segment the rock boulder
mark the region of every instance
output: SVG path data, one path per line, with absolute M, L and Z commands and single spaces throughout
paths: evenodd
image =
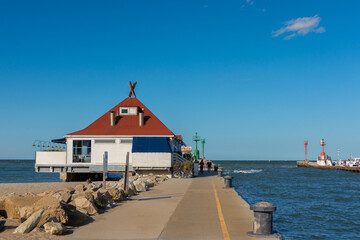
M 87 185 L 87 191 L 90 191 L 95 192 L 102 187 L 102 183 L 97 183 L 99 184 L 92 182 L 91 183 Z
M 70 226 L 78 226 L 82 225 L 86 223 L 90 220 L 90 217 L 85 213 L 81 212 L 78 210 L 77 210 L 75 206 L 68 204 L 64 206 L 64 208 L 68 217 L 68 222 L 65 224 L 63 225 Z
M 71 200 L 73 201 L 77 198 L 81 197 L 85 197 L 87 199 L 92 202 L 94 202 L 94 197 L 92 193 L 88 192 L 83 192 L 79 193 L 76 193 L 72 195 Z
M 8 217 L 6 216 L 5 207 L 5 196 L 1 196 L 0 199 L 0 216 Z
M 61 235 L 65 233 L 66 231 L 66 227 L 60 223 L 58 223 L 51 221 L 52 222 L 48 222 L 43 225 L 46 233 L 48 233 L 52 235 Z
M 118 188 L 112 187 L 113 188 L 109 188 L 108 191 L 113 201 L 122 201 L 126 199 L 126 196 L 123 190 Z
M 64 201 L 62 202 L 67 203 L 70 201 L 72 194 L 71 196 L 70 192 L 60 191 L 62 192 L 58 192 L 52 195 L 54 197 L 60 201 Z
M 89 201 L 86 197 L 78 197 L 72 202 L 69 203 L 73 205 L 79 210 L 85 210 L 87 214 L 92 215 L 98 213 L 98 210 L 94 203 L 94 202 Z
M 99 198 L 98 199 L 105 207 L 109 206 L 112 207 L 113 205 L 112 198 L 110 194 L 106 189 L 101 188 L 95 193 L 98 194 Z
M 5 198 L 4 205 L 4 209 L 8 218 L 13 219 L 19 219 L 25 216 L 20 216 L 20 210 L 21 208 L 26 208 L 26 210 L 24 209 L 22 211 L 24 215 L 24 211 L 27 214 L 25 218 L 27 218 L 34 212 L 33 210 L 30 214 L 28 209 L 31 206 L 40 199 L 42 198 L 38 196 L 24 196 L 13 194 L 15 195 L 9 195 L 11 196 Z
M 68 220 L 68 217 L 65 210 L 64 209 L 64 205 L 57 199 L 51 196 L 46 196 L 48 197 L 44 197 L 39 200 L 33 205 L 34 211 L 36 211 L 39 209 L 44 209 L 44 212 L 38 225 L 39 226 L 43 225 L 46 222 L 50 219 L 55 218 L 56 218 L 58 222 L 65 224 L 67 224 Z
M 85 188 L 84 184 L 78 184 L 80 185 L 76 185 L 75 188 L 75 192 L 82 192 L 86 189 L 83 188 Z
M 36 227 L 40 220 L 44 211 L 43 209 L 40 210 L 34 213 L 24 222 L 15 229 L 14 233 L 28 233 L 30 232 Z
M 67 193 L 73 194 L 75 191 L 76 190 L 72 187 L 68 187 L 64 189 L 64 192 L 69 192 Z
M 140 192 L 147 191 L 147 187 L 145 183 L 142 179 L 136 179 L 138 180 L 134 181 L 134 185 L 137 192 Z
M 37 196 L 42 197 L 47 196 L 51 196 L 57 192 L 53 191 L 47 191 L 45 192 L 44 192 L 37 194 Z
M 46 196 L 42 197 L 36 196 L 24 196 L 16 195 L 18 196 L 13 196 L 6 198 L 5 203 L 5 210 L 8 218 L 17 219 L 23 219 L 23 220 L 27 219 L 34 213 L 42 209 L 44 210 L 38 224 L 40 226 L 51 218 L 55 218 L 62 223 L 66 223 L 68 219 L 61 203 L 59 200 L 51 196 Z

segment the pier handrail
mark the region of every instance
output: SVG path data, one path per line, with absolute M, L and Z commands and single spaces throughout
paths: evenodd
M 182 157 L 179 153 L 172 153 L 172 163 L 179 162 L 185 162 L 186 160 L 186 159 Z

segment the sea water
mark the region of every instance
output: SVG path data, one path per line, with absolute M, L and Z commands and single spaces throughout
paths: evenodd
M 0 160 L 0 183 L 10 183 L 33 182 L 61 182 L 60 178 L 59 173 L 35 173 L 35 160 Z M 110 180 L 118 180 L 122 177 L 122 173 L 109 173 L 108 176 Z
M 0 160 L 0 183 L 8 183 L 31 182 L 60 182 L 59 173 L 35 173 L 35 160 Z
M 274 228 L 286 239 L 360 239 L 360 173 L 354 173 L 346 171 L 332 170 L 325 170 L 309 168 L 298 168 L 295 161 L 216 161 L 224 170 L 226 174 L 230 174 L 233 178 L 233 185 L 236 191 L 251 205 L 261 201 L 265 201 L 269 202 L 278 208 L 274 214 Z
M 261 201 L 267 201 L 278 207 L 274 214 L 274 228 L 286 239 L 360 239 L 360 173 L 335 170 L 326 170 L 307 168 L 297 168 L 295 161 L 215 161 L 225 172 L 233 177 L 233 185 L 238 193 L 251 205 Z M 0 183 L 23 182 L 59 182 L 59 173 L 36 173 L 34 168 L 35 160 L 0 160 Z

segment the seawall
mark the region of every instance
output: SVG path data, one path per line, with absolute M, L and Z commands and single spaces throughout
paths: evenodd
M 306 163 L 305 161 L 297 161 L 297 167 L 312 168 L 324 169 L 331 170 L 340 170 L 354 172 L 360 172 L 360 168 L 353 167 L 349 167 L 333 166 L 321 166 L 317 164 L 314 162 L 310 162 Z

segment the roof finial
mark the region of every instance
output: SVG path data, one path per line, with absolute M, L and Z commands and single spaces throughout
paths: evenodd
M 137 83 L 136 81 L 133 85 L 130 80 L 128 83 L 130 90 L 129 97 L 133 96 L 132 95 L 136 98 L 136 96 L 134 90 L 135 87 Z

